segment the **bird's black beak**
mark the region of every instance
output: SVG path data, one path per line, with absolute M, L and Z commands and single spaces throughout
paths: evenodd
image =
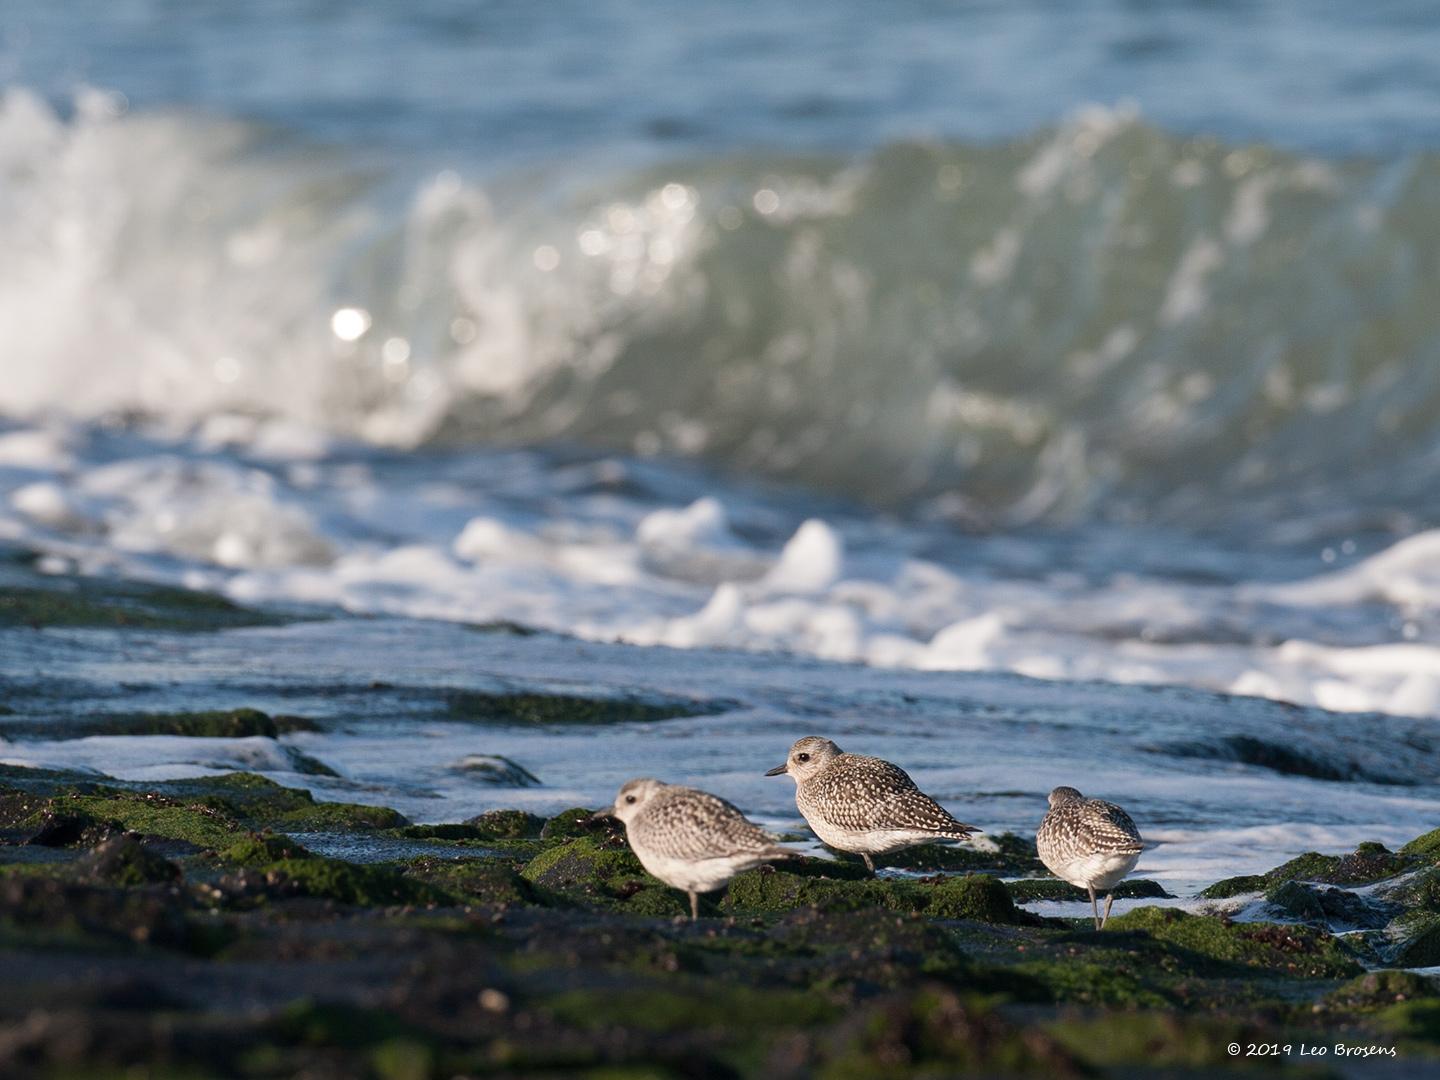
M 768 777 L 781 775 L 785 774 L 788 770 L 787 764 L 782 764 L 767 771 L 764 775 Z
M 614 815 L 612 809 L 605 809 L 596 812 L 581 820 L 581 824 L 587 827 L 593 827 L 614 819 Z

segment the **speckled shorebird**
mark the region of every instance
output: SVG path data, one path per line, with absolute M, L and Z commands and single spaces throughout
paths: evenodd
M 629 845 L 647 871 L 663 882 L 688 893 L 693 919 L 698 917 L 698 894 L 721 888 L 736 874 L 776 859 L 798 856 L 802 853 L 781 846 L 728 801 L 703 791 L 645 778 L 628 781 L 620 790 L 609 814 L 624 823 Z
M 833 741 L 811 735 L 794 743 L 785 763 L 766 772 L 767 777 L 788 774 L 796 781 L 796 806 L 818 837 L 830 847 L 860 855 L 873 875 L 875 868 L 871 857 L 938 840 L 963 840 L 978 830 L 955 819 L 932 798 L 920 791 L 904 769 L 882 759 L 843 752 Z
M 1054 789 L 1049 796 L 1049 808 L 1036 833 L 1038 853 L 1042 862 L 1055 876 L 1088 891 L 1097 930 L 1102 929 L 1108 919 L 1113 901 L 1113 889 L 1135 866 L 1143 849 L 1143 841 L 1132 819 L 1124 809 L 1107 801 L 1086 798 L 1075 788 L 1063 786 Z M 1096 905 L 1098 891 L 1107 893 L 1103 916 Z

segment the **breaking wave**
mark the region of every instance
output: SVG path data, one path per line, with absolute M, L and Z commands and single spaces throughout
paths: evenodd
M 1220 507 L 1270 498 L 1323 513 L 1346 506 L 1384 526 L 1396 513 L 1435 518 L 1440 405 L 1440 161 L 1431 155 L 1343 163 L 1167 135 L 1125 111 L 1093 109 L 1046 133 L 997 145 L 897 143 L 856 158 L 715 157 L 600 178 L 553 173 L 475 183 L 449 171 L 417 179 L 404 166 L 239 123 L 168 113 L 127 114 L 110 94 L 87 92 L 64 118 L 33 94 L 11 89 L 0 101 L 0 231 L 9 241 L 0 270 L 0 410 L 14 417 L 147 415 L 183 426 L 231 412 L 275 416 L 374 444 L 575 442 L 634 453 L 680 455 L 967 522 L 1065 521 L 1099 516 L 1209 522 Z

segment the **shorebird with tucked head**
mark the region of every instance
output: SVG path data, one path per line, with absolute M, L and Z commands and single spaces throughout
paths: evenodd
M 1053 789 L 1048 798 L 1049 808 L 1036 833 L 1038 854 L 1044 865 L 1057 877 L 1089 892 L 1096 930 L 1103 929 L 1111 910 L 1114 888 L 1136 865 L 1144 846 L 1139 831 L 1126 811 L 1117 805 L 1098 799 L 1088 799 L 1073 787 L 1064 786 Z M 1103 916 L 1097 909 L 1097 892 L 1106 892 L 1106 901 Z
M 737 874 L 773 860 L 800 856 L 800 852 L 780 846 L 775 839 L 749 820 L 732 803 L 706 792 L 642 777 L 623 784 L 611 809 L 594 816 L 614 816 L 624 824 L 629 845 L 645 869 L 659 880 L 688 894 L 693 919 L 698 918 L 698 894 L 722 888 Z
M 829 847 L 860 855 L 873 875 L 875 869 L 872 857 L 930 842 L 965 839 L 978 830 L 955 819 L 932 798 L 920 791 L 904 769 L 882 759 L 844 752 L 831 740 L 811 735 L 794 743 L 785 763 L 766 772 L 766 776 L 790 775 L 796 784 L 796 806 L 817 836 Z

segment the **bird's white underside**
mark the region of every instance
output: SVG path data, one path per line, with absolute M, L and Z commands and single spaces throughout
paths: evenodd
M 938 836 L 932 832 L 917 830 L 843 830 L 823 821 L 808 821 L 812 829 L 824 843 L 835 849 L 852 853 L 883 854 L 926 843 L 943 842 L 950 838 Z
M 1080 888 L 1092 887 L 1098 891 L 1108 892 L 1131 872 L 1139 860 L 1139 853 L 1112 853 L 1091 854 L 1080 858 L 1047 865 L 1056 876 Z
M 692 860 L 675 858 L 635 849 L 635 853 L 646 870 L 667 885 L 684 890 L 703 893 L 722 888 L 734 875 L 764 864 L 768 858 L 753 854 Z

